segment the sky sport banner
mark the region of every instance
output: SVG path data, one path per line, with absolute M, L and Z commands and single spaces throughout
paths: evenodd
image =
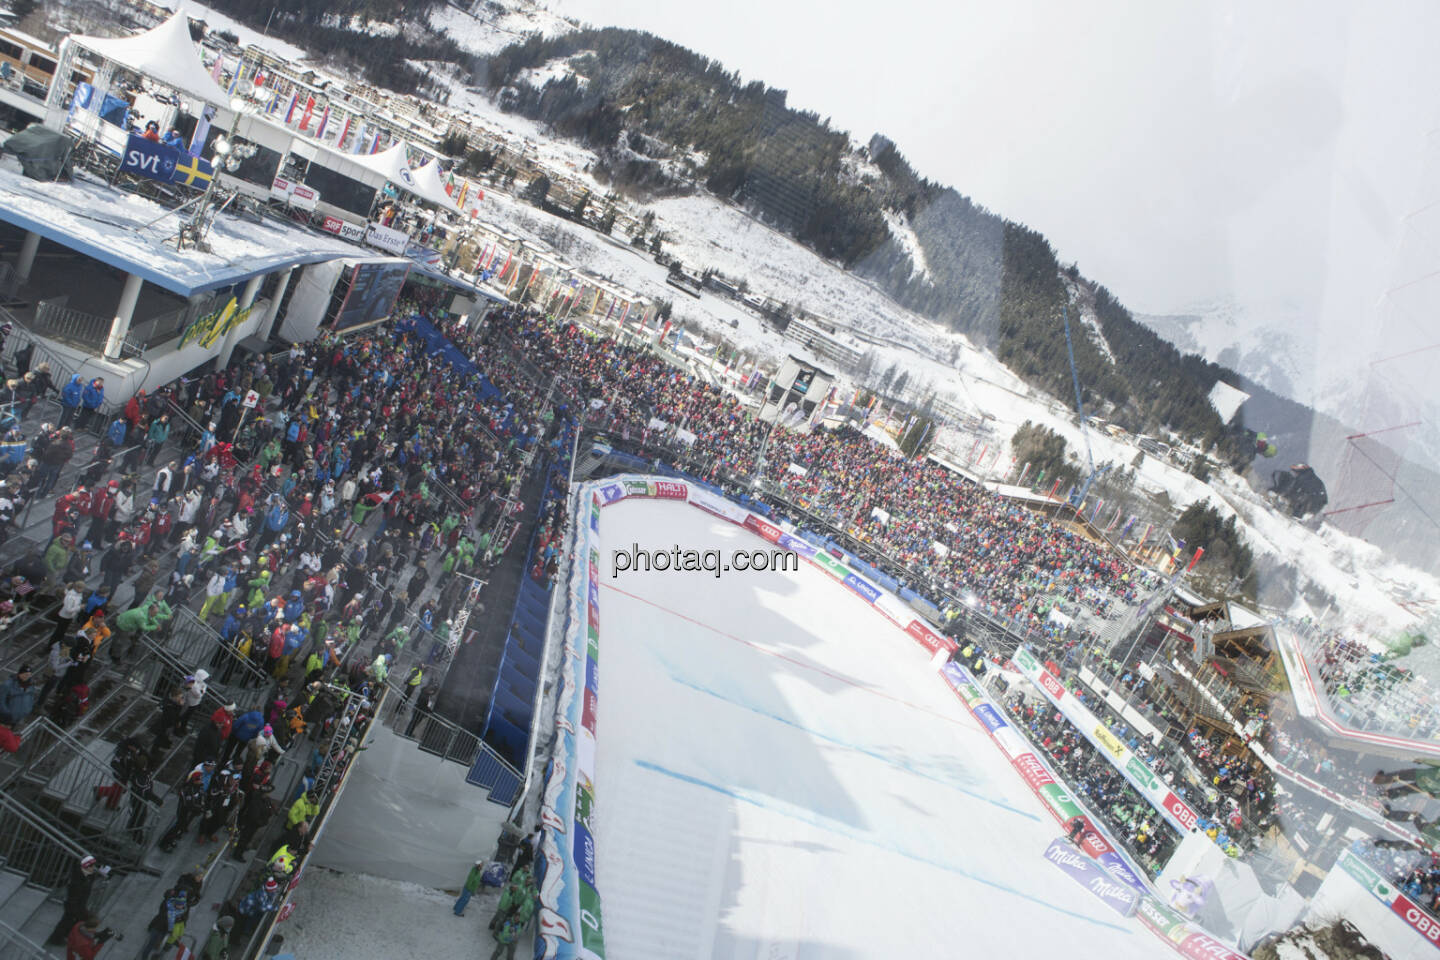
M 1086 707 L 1066 691 L 1058 679 L 1051 673 L 1023 646 L 1016 651 L 1013 661 L 1019 672 L 1039 687 L 1044 695 L 1079 731 L 1165 819 L 1183 834 L 1197 830 L 1198 814 L 1149 768 L 1145 762 L 1120 740 Z

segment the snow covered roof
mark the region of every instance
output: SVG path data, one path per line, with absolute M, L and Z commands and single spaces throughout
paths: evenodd
M 337 238 L 271 220 L 259 222 L 222 215 L 216 218 L 207 238 L 212 252 L 178 251 L 171 239 L 178 233 L 181 217 L 152 201 L 79 176 L 71 183 L 50 183 L 24 178 L 13 160 L 0 165 L 0 219 L 183 296 L 220 288 L 288 266 L 312 263 L 370 253 Z
M 70 42 L 151 78 L 178 91 L 199 97 L 217 105 L 226 105 L 229 101 L 228 93 L 211 76 L 204 66 L 197 48 L 190 36 L 188 18 L 183 12 L 178 11 L 156 28 L 128 37 L 112 38 L 74 35 L 69 38 Z
M 1248 629 L 1269 624 L 1270 620 L 1251 610 L 1231 600 L 1228 604 L 1228 611 L 1231 624 L 1233 629 Z
M 1190 606 L 1195 607 L 1204 606 L 1210 602 L 1197 594 L 1177 584 L 1172 591 L 1174 595 Z
M 1250 398 L 1249 394 L 1221 381 L 1217 381 L 1210 391 L 1209 400 L 1211 404 L 1224 423 L 1228 423 L 1235 415 L 1243 403 Z

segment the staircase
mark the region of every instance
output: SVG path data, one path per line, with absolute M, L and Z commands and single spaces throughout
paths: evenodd
M 71 839 L 45 825 L 4 791 L 0 789 L 0 949 L 0 954 L 7 958 L 17 957 L 32 958 L 63 956 L 63 949 L 53 954 L 41 946 L 61 917 L 64 888 L 73 864 L 88 852 Z M 104 898 L 102 889 L 94 899 Z

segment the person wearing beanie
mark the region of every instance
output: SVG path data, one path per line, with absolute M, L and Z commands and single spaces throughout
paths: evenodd
M 477 893 L 482 881 L 484 866 L 484 860 L 477 860 L 468 873 L 459 896 L 456 901 L 453 910 L 454 916 L 463 917 L 467 905 L 472 896 Z
M 63 912 L 48 940 L 51 945 L 63 945 L 75 925 L 86 916 L 93 887 L 98 877 L 108 873 L 108 868 L 102 868 L 94 856 L 86 855 L 72 865 L 69 879 L 67 883 Z
M 228 956 L 231 933 L 235 923 L 234 917 L 228 916 L 222 916 L 216 921 L 199 954 L 200 960 L 222 960 Z
M 269 876 L 261 886 L 245 896 L 235 906 L 237 921 L 231 936 L 242 942 L 248 939 L 262 921 L 265 914 L 276 909 L 280 898 L 280 887 L 274 876 Z

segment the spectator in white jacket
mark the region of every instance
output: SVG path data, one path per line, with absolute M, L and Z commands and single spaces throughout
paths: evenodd
M 196 670 L 194 674 L 185 678 L 183 682 L 182 693 L 184 707 L 182 711 L 178 726 L 183 735 L 191 716 L 203 701 L 208 689 L 208 680 L 209 674 L 207 670 L 201 668 Z

